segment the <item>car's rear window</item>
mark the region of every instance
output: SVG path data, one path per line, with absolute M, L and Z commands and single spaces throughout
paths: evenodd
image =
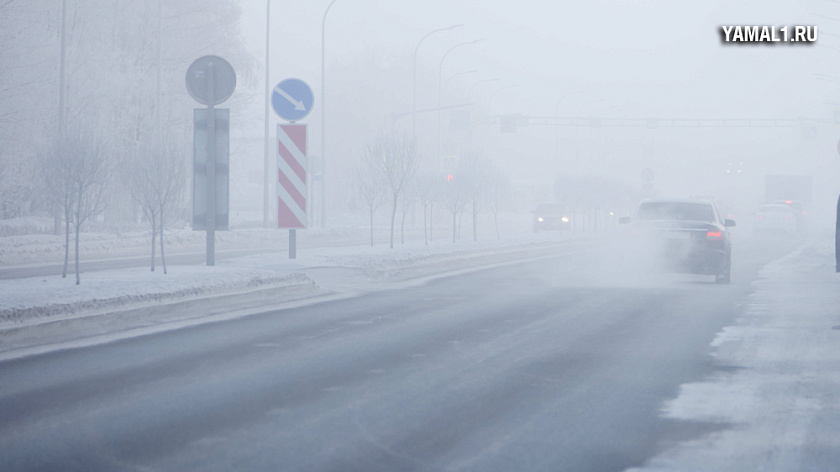
M 676 202 L 650 202 L 641 204 L 636 218 L 643 220 L 680 220 L 703 221 L 710 222 L 714 221 L 714 212 L 711 205 L 702 203 Z

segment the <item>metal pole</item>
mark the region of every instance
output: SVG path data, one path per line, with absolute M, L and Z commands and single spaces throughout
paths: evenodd
M 321 109 L 322 113 L 321 126 L 321 167 L 320 224 L 321 227 L 326 227 L 326 143 L 326 117 L 325 94 L 325 24 L 327 16 L 332 6 L 338 0 L 332 0 L 325 10 L 322 20 L 321 64 Z
M 215 68 L 213 62 L 208 62 L 206 72 L 208 102 L 207 135 L 207 201 L 206 224 L 206 266 L 215 266 L 215 227 L 216 223 L 215 219 L 216 209 L 216 178 L 215 166 L 216 162 L 215 129 Z
M 498 92 L 511 88 L 517 87 L 519 85 L 517 84 L 512 84 L 514 85 L 510 85 L 503 87 L 502 87 L 494 91 L 491 95 L 488 100 L 488 104 L 487 106 L 488 112 L 491 112 L 490 108 L 491 108 L 492 101 Z
M 492 78 L 479 81 L 475 83 L 468 89 L 467 96 L 467 102 L 472 104 L 471 100 L 472 94 L 474 90 L 477 86 L 485 83 L 494 82 L 500 80 L 497 78 Z M 470 150 L 472 149 L 472 144 L 473 124 L 471 118 L 468 128 L 468 138 L 467 149 Z
M 555 121 L 560 121 L 557 119 L 559 112 L 559 107 L 561 102 L 566 98 L 572 95 L 583 93 L 582 91 L 577 91 L 568 93 L 560 97 L 557 101 L 555 107 Z M 554 127 L 555 135 L 555 166 L 559 159 L 559 127 L 556 123 Z
M 479 81 L 475 83 L 468 89 L 467 96 L 467 102 L 471 104 L 471 99 L 472 93 L 476 87 L 477 86 L 485 83 L 497 81 L 500 80 L 497 78 L 493 78 L 491 79 L 487 79 Z
M 296 259 L 296 229 L 289 229 L 289 259 Z
M 60 51 L 59 82 L 59 103 L 58 118 L 59 138 L 63 140 L 65 132 L 65 96 L 66 80 L 65 76 L 66 48 L 65 42 L 66 30 L 66 0 L 62 0 L 61 32 Z
M 266 74 L 265 81 L 265 104 L 264 159 L 264 179 L 263 224 L 266 228 L 270 227 L 271 221 L 271 214 L 270 209 L 272 205 L 270 194 L 271 176 L 277 174 L 272 172 L 270 151 L 269 124 L 270 78 L 269 72 L 270 66 L 270 6 L 271 0 L 267 0 L 266 17 L 266 35 L 265 70 Z
M 463 25 L 459 24 L 444 28 L 437 29 L 428 33 L 419 40 L 415 48 L 413 58 L 413 73 L 412 71 L 413 83 L 412 108 L 412 138 L 416 140 L 416 91 L 417 79 L 416 75 L 417 61 L 417 56 L 420 45 L 429 37 L 434 34 L 440 32 L 454 29 Z
M 438 97 L 437 104 L 438 112 L 437 135 L 437 150 L 435 158 L 440 160 L 441 152 L 441 115 L 442 85 L 442 68 L 446 58 L 451 52 L 457 48 L 477 43 L 478 42 L 483 41 L 483 39 L 478 39 L 473 41 L 460 43 L 453 46 L 447 50 L 441 59 L 439 66 L 438 89 Z
M 477 70 L 472 69 L 474 70 L 470 70 L 464 71 L 454 74 L 448 78 L 446 82 L 444 83 L 443 88 L 445 90 L 447 89 L 452 80 L 460 76 L 477 72 Z
M 161 97 L 162 89 L 162 0 L 158 0 L 158 32 L 157 57 L 158 61 L 156 87 L 157 128 L 158 152 L 163 152 L 162 131 L 162 101 Z M 162 239 L 160 244 L 163 244 Z

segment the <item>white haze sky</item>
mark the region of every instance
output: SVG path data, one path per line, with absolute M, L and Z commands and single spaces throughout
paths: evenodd
M 406 83 L 398 98 L 380 105 L 390 113 L 411 109 L 411 57 L 418 40 L 432 30 L 460 23 L 465 26 L 433 36 L 420 48 L 417 74 L 428 79 L 418 85 L 418 109 L 434 107 L 438 61 L 451 45 L 476 39 L 485 41 L 453 51 L 445 63 L 443 77 L 474 68 L 478 72 L 453 80 L 454 88 L 466 89 L 479 80 L 498 77 L 498 82 L 477 87 L 474 100 L 486 106 L 489 93 L 502 85 L 519 85 L 494 96 L 490 113 L 547 116 L 594 116 L 626 118 L 791 118 L 808 117 L 826 120 L 815 139 L 802 139 L 802 129 L 713 129 L 661 130 L 528 127 L 513 135 L 487 134 L 481 141 L 493 158 L 507 164 L 513 177 L 548 187 L 557 173 L 602 174 L 638 185 L 640 168 L 651 167 L 657 171 L 657 184 L 665 194 L 705 194 L 739 191 L 750 206 L 758 200 L 765 173 L 792 173 L 814 175 L 816 199 L 835 200 L 840 162 L 836 149 L 838 128 L 829 122 L 840 101 L 840 35 L 840 7 L 840 3 L 827 0 L 790 1 L 772 0 L 637 1 L 597 0 L 576 2 L 528 0 L 337 0 L 327 19 L 327 102 L 337 102 L 330 92 L 353 93 L 354 84 L 330 74 L 330 64 L 346 63 L 375 54 L 382 57 Z M 329 0 L 272 0 L 272 84 L 292 75 L 308 81 L 319 97 L 320 76 L 321 18 Z M 818 25 L 820 36 L 816 46 L 734 46 L 720 43 L 720 25 Z M 266 1 L 245 0 L 243 24 L 248 43 L 258 58 L 264 57 Z M 328 122 L 349 128 L 369 118 L 385 124 L 381 116 L 368 117 L 363 110 L 329 110 Z M 743 180 L 724 180 L 723 171 L 731 162 L 744 162 Z M 313 150 L 318 153 L 319 108 L 310 118 Z M 816 79 L 816 73 L 837 77 L 837 82 Z M 362 142 L 365 132 L 350 133 Z M 367 80 L 375 84 L 378 77 L 373 73 Z
M 616 108 L 612 116 L 794 116 L 816 112 L 812 107 L 840 88 L 814 80 L 814 73 L 833 74 L 840 51 L 811 47 L 726 47 L 719 42 L 719 25 L 730 24 L 771 25 L 816 24 L 827 34 L 839 23 L 815 15 L 840 16 L 840 6 L 827 2 L 768 1 L 754 0 L 689 2 L 646 0 L 636 1 L 598 0 L 582 2 L 531 0 L 337 0 L 327 19 L 327 58 L 364 55 L 371 50 L 406 60 L 394 66 L 410 70 L 412 53 L 418 39 L 433 29 L 461 23 L 463 27 L 433 36 L 420 48 L 419 59 L 432 69 L 448 47 L 459 42 L 483 38 L 484 42 L 451 52 L 444 68 L 451 74 L 463 70 L 476 69 L 475 79 L 500 77 L 499 84 L 519 84 L 494 100 L 500 110 L 550 116 L 558 97 L 570 92 L 583 91 L 568 101 L 567 114 L 588 115 L 593 112 L 582 104 L 600 98 Z M 273 64 L 278 79 L 294 74 L 315 83 L 320 79 L 320 20 L 328 1 L 272 1 Z M 245 26 L 253 50 L 263 50 L 265 38 L 265 1 L 249 0 L 246 4 Z M 820 43 L 840 48 L 840 39 L 822 35 Z

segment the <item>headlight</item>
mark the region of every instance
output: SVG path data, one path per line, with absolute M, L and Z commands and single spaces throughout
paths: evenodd
M 542 222 L 544 221 L 542 217 L 538 217 L 537 220 L 538 222 Z
M 569 218 L 567 217 L 562 217 L 561 220 L 562 222 L 567 223 L 569 220 Z

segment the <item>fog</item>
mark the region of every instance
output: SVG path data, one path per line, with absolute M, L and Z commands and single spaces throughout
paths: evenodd
M 840 170 L 840 2 L 819 0 L 595 0 L 579 2 L 536 0 L 0 0 L 0 470 L 365 470 L 553 471 L 732 470 L 832 470 L 839 461 L 836 318 L 835 223 Z M 798 26 L 807 27 L 803 42 L 764 42 L 751 36 L 763 26 L 784 37 Z
M 814 207 L 828 212 L 834 204 L 832 177 L 838 169 L 833 129 L 837 83 L 833 83 L 836 38 L 832 36 L 834 6 L 825 2 L 700 2 L 688 5 L 663 2 L 586 2 L 570 5 L 536 1 L 508 2 L 342 2 L 334 4 L 326 21 L 327 160 L 339 169 L 350 163 L 369 135 L 391 126 L 389 114 L 411 111 L 412 53 L 420 38 L 434 29 L 460 24 L 464 26 L 431 36 L 418 50 L 418 109 L 436 108 L 440 57 L 453 45 L 478 39 L 483 41 L 451 51 L 443 65 L 443 81 L 463 71 L 474 71 L 452 78 L 443 94 L 443 105 L 470 103 L 473 120 L 490 120 L 503 114 L 530 117 L 530 126 L 519 126 L 514 133 L 499 134 L 498 123 L 475 126 L 479 136 L 468 150 L 447 128 L 448 112 L 443 112 L 444 154 L 482 153 L 507 170 L 519 186 L 535 189 L 533 198 L 516 204 L 529 209 L 541 200 L 552 200 L 551 187 L 557 174 L 602 175 L 638 187 L 640 169 L 651 168 L 656 172 L 655 190 L 663 196 L 713 195 L 749 214 L 762 199 L 765 174 L 803 174 L 815 177 Z M 325 4 L 282 5 L 273 9 L 272 83 L 286 76 L 299 76 L 316 85 L 320 79 L 320 24 Z M 816 45 L 779 46 L 722 44 L 719 32 L 723 24 L 793 24 L 819 25 L 820 37 Z M 800 120 L 783 127 L 742 127 L 733 122 L 721 127 L 639 125 L 644 119 L 741 118 Z M 418 116 L 418 138 L 425 160 L 435 161 L 437 115 Z M 243 15 L 252 51 L 264 44 L 263 4 L 251 4 Z M 578 117 L 580 126 L 552 126 L 554 117 Z M 315 136 L 319 133 L 320 114 L 308 118 Z M 610 118 L 637 119 L 618 127 L 608 126 Z M 396 126 L 409 126 L 411 117 L 405 117 Z M 472 86 L 485 79 L 499 79 L 488 83 Z
M 527 213 L 540 203 L 574 199 L 555 185 L 560 180 L 601 179 L 641 191 L 627 201 L 596 204 L 627 214 L 641 196 L 712 196 L 740 215 L 751 214 L 762 201 L 765 174 L 809 175 L 814 178 L 812 209 L 828 220 L 836 190 L 832 180 L 837 171 L 835 116 L 838 111 L 836 58 L 840 44 L 832 32 L 840 12 L 827 2 L 712 1 L 695 3 L 594 1 L 569 4 L 538 1 L 443 1 L 405 2 L 337 0 L 325 18 L 328 1 L 271 2 L 269 85 L 294 76 L 311 84 L 316 102 L 307 119 L 310 163 L 310 208 L 319 208 L 321 155 L 325 155 L 327 220 L 354 225 L 360 205 L 352 180 L 366 145 L 379 135 L 406 132 L 415 137 L 423 168 L 446 178 L 440 167 L 441 155 L 463 160 L 477 156 L 510 176 L 513 192 L 504 211 Z M 210 5 L 180 1 L 163 5 L 160 38 L 157 34 L 157 2 L 97 6 L 68 3 L 67 92 L 68 122 L 88 125 L 119 154 L 127 154 L 154 131 L 160 116 L 164 127 L 188 151 L 191 146 L 192 108 L 200 106 L 188 97 L 182 80 L 189 62 L 206 53 L 226 57 L 238 73 L 234 97 L 222 106 L 231 108 L 231 216 L 233 225 L 258 224 L 263 217 L 266 1 L 220 1 Z M 57 2 L 9 2 L 3 4 L 3 75 L 4 177 L 6 214 L 12 217 L 44 212 L 37 197 L 16 198 L 33 191 L 35 175 L 26 163 L 45 149 L 55 131 L 58 102 L 60 9 Z M 817 44 L 724 44 L 719 27 L 731 24 L 818 25 Z M 161 43 L 162 89 L 160 115 L 155 104 L 156 47 Z M 413 66 L 416 55 L 416 137 L 412 131 Z M 653 188 L 642 191 L 641 169 L 654 170 Z M 278 117 L 271 111 L 268 140 L 273 140 Z M 324 78 L 321 74 L 321 20 L 324 24 Z M 310 225 L 322 226 L 319 215 L 310 213 Z M 515 129 L 500 128 L 516 121 Z

